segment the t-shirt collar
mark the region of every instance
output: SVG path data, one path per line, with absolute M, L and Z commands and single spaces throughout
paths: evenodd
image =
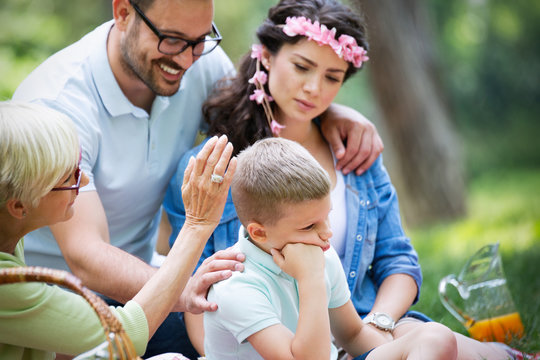
M 122 115 L 131 113 L 137 117 L 145 118 L 149 116 L 146 111 L 133 105 L 127 98 L 122 91 L 113 73 L 108 59 L 107 50 L 107 40 L 110 32 L 114 24 L 114 19 L 101 25 L 97 31 L 101 32 L 101 38 L 104 40 L 100 46 L 97 46 L 90 58 L 93 77 L 101 100 L 107 110 L 112 117 L 116 117 Z M 163 106 L 168 106 L 168 98 Z

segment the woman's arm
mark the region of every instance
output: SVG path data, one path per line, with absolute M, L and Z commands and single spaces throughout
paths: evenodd
M 345 349 L 347 353 L 353 356 L 358 356 L 370 350 L 391 340 L 380 334 L 369 326 L 364 325 L 360 317 L 356 311 L 350 299 L 347 303 L 337 308 L 329 309 L 329 316 L 332 333 L 335 338 L 337 343 Z
M 376 195 L 377 207 L 377 231 L 374 257 L 372 263 L 372 276 L 375 283 L 379 288 L 376 302 L 378 311 L 385 312 L 395 316 L 394 320 L 398 319 L 404 314 L 417 298 L 422 280 L 422 276 L 417 254 L 410 240 L 406 235 L 402 226 L 398 200 L 396 191 L 380 157 L 370 170 Z M 390 306 L 395 310 L 385 309 L 383 307 Z
M 232 145 L 227 142 L 227 138 L 223 137 L 209 140 L 196 158 L 191 159 L 184 175 L 182 187 L 182 197 L 184 201 L 186 212 L 186 221 L 167 257 L 160 268 L 136 295 L 133 300 L 142 306 L 148 320 L 150 337 L 159 326 L 172 309 L 187 283 L 207 240 L 214 230 L 222 214 L 229 188 L 236 166 L 236 159 L 229 160 L 232 153 Z M 223 174 L 224 180 L 219 184 L 211 181 L 211 177 L 214 173 Z M 186 299 L 185 309 L 189 309 L 189 302 L 193 299 Z

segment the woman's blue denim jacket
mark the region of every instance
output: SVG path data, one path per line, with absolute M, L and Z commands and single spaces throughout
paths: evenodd
M 387 276 L 398 273 L 412 276 L 420 290 L 422 279 L 421 271 L 416 251 L 402 229 L 397 195 L 382 161 L 382 155 L 363 175 L 357 176 L 353 173 L 345 175 L 347 211 L 346 250 L 342 262 L 352 296 L 353 305 L 361 316 L 367 314 L 373 306 L 378 288 Z M 165 196 L 164 206 L 173 230 L 169 241 L 172 246 L 185 220 L 185 211 L 180 191 L 185 169 L 191 156 L 196 156 L 204 143 L 187 152 L 180 162 L 176 173 L 170 183 Z M 216 251 L 230 247 L 237 241 L 240 224 L 229 192 L 223 215 L 218 226 L 208 241 L 197 266 Z

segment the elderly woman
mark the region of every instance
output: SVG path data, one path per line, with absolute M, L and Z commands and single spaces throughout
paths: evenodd
M 52 110 L 34 105 L 2 101 L 0 105 L 0 268 L 25 266 L 23 249 L 24 235 L 38 228 L 67 220 L 73 216 L 73 206 L 80 188 L 88 183 L 88 178 L 79 170 L 80 148 L 75 128 L 67 117 Z M 213 138 L 199 155 L 191 160 L 184 177 L 182 187 L 188 220 L 179 235 L 178 239 L 161 268 L 125 306 L 111 309 L 121 322 L 139 354 L 143 354 L 148 340 L 171 310 L 184 288 L 210 235 L 219 221 L 226 199 L 231 179 L 236 165 L 235 158 L 229 162 L 233 147 L 224 136 Z M 105 340 L 103 329 L 93 310 L 82 297 L 54 286 L 38 283 L 22 283 L 0 286 L 0 359 L 54 359 L 54 353 L 77 354 L 94 348 Z

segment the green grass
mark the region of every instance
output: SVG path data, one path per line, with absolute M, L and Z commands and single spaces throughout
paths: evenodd
M 468 258 L 484 245 L 496 242 L 500 242 L 500 252 L 510 291 L 523 320 L 526 336 L 512 345 L 528 351 L 540 350 L 540 169 L 532 170 L 511 170 L 489 173 L 477 178 L 470 184 L 468 198 L 468 213 L 465 219 L 445 224 L 439 224 L 424 228 L 407 230 L 419 255 L 424 277 L 420 300 L 413 308 L 427 314 L 435 320 L 448 326 L 455 331 L 466 334 L 466 330 L 443 306 L 438 295 L 438 283 L 447 274 L 458 274 Z

